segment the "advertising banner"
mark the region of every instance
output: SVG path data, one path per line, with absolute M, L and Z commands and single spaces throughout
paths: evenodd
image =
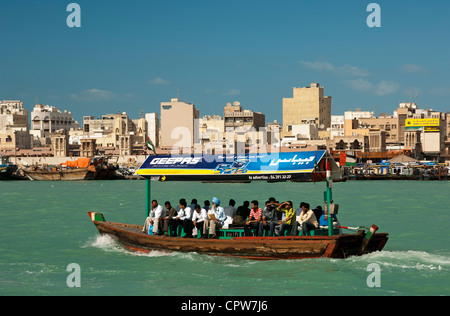
M 423 119 L 406 119 L 405 122 L 405 126 L 406 128 L 411 127 L 429 127 L 433 126 L 435 127 L 439 127 L 439 118 L 425 118 Z
M 296 180 L 306 180 L 311 178 L 311 174 L 324 156 L 326 151 L 309 151 L 305 152 L 263 153 L 233 155 L 210 155 L 150 156 L 137 171 L 136 174 L 156 180 L 167 181 L 165 180 L 204 181 L 227 181 L 242 180 L 246 181 L 261 180 L 275 181 Z M 338 166 L 333 161 L 335 168 Z

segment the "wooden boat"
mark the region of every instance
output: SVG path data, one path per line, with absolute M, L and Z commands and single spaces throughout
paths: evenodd
M 88 172 L 88 168 L 80 168 L 61 170 L 63 169 L 57 170 L 48 170 L 43 168 L 39 168 L 34 170 L 30 168 L 22 168 L 27 177 L 31 180 L 46 181 L 57 181 L 61 180 L 65 181 L 70 180 L 70 181 L 83 180 Z
M 98 158 L 82 158 L 72 161 L 68 161 L 57 166 L 46 166 L 30 167 L 20 166 L 25 174 L 30 180 L 47 181 L 66 181 L 89 180 L 101 180 L 114 179 L 114 172 L 117 168 L 117 166 L 109 164 L 107 160 L 103 157 Z
M 360 230 L 354 234 L 349 234 L 326 236 L 296 236 L 274 237 L 233 237 L 229 239 L 210 239 L 167 237 L 149 235 L 142 233 L 143 226 L 111 222 L 107 222 L 101 213 L 89 212 L 90 217 L 100 233 L 111 236 L 127 249 L 147 253 L 153 250 L 172 252 L 193 252 L 201 254 L 229 256 L 260 260 L 277 259 L 299 259 L 324 257 L 331 258 L 344 258 L 356 255 L 361 255 L 376 251 L 381 251 L 388 240 L 388 233 L 377 233 L 369 231 Z
M 220 229 L 219 239 L 208 239 L 165 237 L 143 234 L 143 226 L 106 221 L 102 214 L 94 212 L 89 212 L 90 217 L 100 233 L 111 236 L 128 249 L 134 251 L 149 252 L 153 250 L 188 252 L 195 252 L 201 254 L 231 256 L 252 259 L 298 259 L 323 257 L 334 258 L 344 258 L 354 255 L 361 255 L 375 251 L 381 251 L 388 240 L 388 233 L 377 233 L 378 227 L 374 225 L 369 229 L 363 230 L 356 228 L 357 232 L 349 234 L 338 234 L 339 230 L 333 229 L 333 223 L 332 216 L 328 216 L 327 229 L 316 230 L 313 236 L 259 237 L 229 237 L 228 230 Z M 313 152 L 305 153 L 301 153 L 290 153 L 269 162 L 256 162 L 252 165 L 246 163 L 245 167 L 253 173 L 244 180 L 286 181 L 299 179 L 294 176 L 300 174 L 307 179 L 311 180 L 311 173 L 316 172 L 320 175 L 323 170 L 328 189 L 325 193 L 327 205 L 331 205 L 332 172 L 338 168 L 328 153 L 320 153 L 320 159 L 324 158 L 323 163 L 311 163 L 318 154 Z M 223 165 L 216 166 L 210 163 L 206 164 L 199 157 L 185 157 L 171 158 L 150 156 L 136 173 L 146 178 L 147 188 L 147 216 L 149 216 L 151 206 L 150 202 L 151 180 L 165 181 L 164 171 L 171 175 L 172 180 L 192 181 L 192 177 L 198 180 L 210 181 L 214 179 L 212 171 L 223 181 L 232 182 L 245 179 L 236 177 L 234 173 L 223 173 L 217 172 Z M 272 175 L 266 168 L 269 164 L 273 165 L 283 163 L 288 165 L 272 170 Z M 180 162 L 192 162 L 193 166 L 179 166 Z M 261 165 L 260 173 L 258 173 L 258 163 Z M 309 174 L 305 172 L 305 168 L 309 169 Z M 241 160 L 245 158 L 233 157 Z M 302 162 L 306 163 L 301 167 Z

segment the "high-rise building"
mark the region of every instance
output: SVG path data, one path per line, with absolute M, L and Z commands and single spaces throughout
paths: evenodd
M 293 98 L 283 98 L 283 131 L 285 135 L 289 135 L 290 126 L 294 125 L 309 124 L 316 124 L 321 131 L 331 127 L 331 96 L 324 96 L 324 87 L 322 87 L 317 83 L 311 83 L 309 87 L 293 88 Z
M 170 149 L 174 147 L 181 148 L 188 148 L 189 150 L 194 147 L 194 138 L 198 132 L 198 126 L 195 126 L 196 121 L 198 125 L 199 111 L 193 103 L 180 102 L 178 98 L 174 98 L 169 102 L 161 102 L 161 123 L 160 127 L 161 135 L 161 147 Z

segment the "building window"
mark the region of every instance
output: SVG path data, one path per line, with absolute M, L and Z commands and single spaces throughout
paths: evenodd
M 170 105 L 167 105 L 163 106 L 164 111 L 165 110 L 168 110 L 172 108 L 172 106 Z
M 354 142 L 350 143 L 350 149 L 361 149 L 361 147 L 360 143 L 356 140 Z
M 342 140 L 341 140 L 337 143 L 336 144 L 335 149 L 338 150 L 346 150 L 347 148 L 347 143 Z

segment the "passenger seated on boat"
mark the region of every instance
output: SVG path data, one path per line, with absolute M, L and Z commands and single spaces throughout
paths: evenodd
M 317 205 L 315 209 L 313 209 L 314 214 L 316 217 L 316 219 L 320 219 L 324 212 L 321 206 L 319 205 L 318 207 Z
M 194 211 L 190 206 L 186 206 L 186 200 L 181 198 L 180 203 L 180 209 L 184 210 L 185 217 L 183 220 L 183 226 L 185 234 L 184 238 L 192 238 L 192 231 L 194 226 L 192 220 L 193 213 Z
M 207 200 L 205 200 L 204 203 L 204 207 L 203 207 L 207 212 L 210 208 L 210 202 Z
M 284 220 L 277 222 L 281 224 L 280 229 L 280 236 L 284 236 L 286 230 L 287 230 L 289 235 L 291 234 L 292 226 L 295 221 L 296 215 L 295 209 L 293 207 L 292 201 L 287 201 L 280 204 L 277 209 L 280 212 L 284 212 L 286 216 Z
M 319 227 L 319 224 L 316 217 L 314 213 L 310 208 L 310 207 L 309 203 L 301 202 L 300 206 L 302 210 L 297 220 L 293 229 L 293 233 L 294 235 L 298 235 L 298 227 L 300 227 L 302 231 L 302 236 L 311 236 L 311 230 L 314 230 Z
M 153 225 L 153 231 L 152 229 L 153 234 L 157 234 L 158 230 L 159 222 L 162 215 L 163 209 L 158 203 L 157 200 L 153 200 L 152 203 L 152 209 L 150 213 L 145 222 L 143 229 L 143 233 L 149 233 L 149 230 L 148 232 L 150 226 Z
M 192 219 L 194 227 L 198 229 L 197 230 L 201 232 L 201 236 L 203 239 L 204 233 L 203 226 L 205 222 L 208 218 L 208 214 L 206 210 L 205 209 L 200 207 L 201 206 L 197 204 L 194 208 L 193 218 Z
M 178 233 L 178 228 L 179 226 L 184 227 L 184 220 L 186 217 L 185 209 L 186 207 L 186 200 L 184 199 L 180 199 L 179 204 L 179 209 L 177 213 L 177 215 L 174 219 L 172 228 L 174 232 L 174 237 L 177 237 Z
M 175 216 L 176 218 L 177 212 L 173 207 L 172 207 L 170 202 L 166 200 L 165 205 L 165 210 L 164 217 L 161 218 L 160 223 L 160 230 L 166 237 L 168 234 L 169 226 L 171 229 L 171 235 L 174 235 L 173 227 L 174 221 Z
M 333 229 L 339 229 L 339 234 L 342 234 L 342 230 L 340 227 L 340 223 L 336 215 L 339 205 L 333 203 L 333 200 L 330 201 L 331 209 L 331 213 L 335 213 L 336 214 L 331 214 L 332 218 Z M 327 203 L 325 200 L 325 208 L 324 212 L 320 218 L 319 221 L 319 226 L 322 228 L 328 228 L 328 214 Z
M 264 230 L 269 230 L 268 234 L 269 238 L 274 236 L 275 228 L 278 223 L 278 215 L 277 208 L 280 204 L 275 201 L 275 198 L 271 198 L 265 203 L 265 207 L 262 213 L 262 221 L 260 222 L 259 233 L 260 237 L 261 236 L 265 235 L 263 234 Z
M 191 200 L 191 204 L 187 207 L 190 207 L 192 211 L 192 215 L 193 214 L 195 206 L 196 205 L 198 204 L 197 199 L 195 199 L 195 198 Z M 192 219 L 192 216 L 191 217 Z
M 245 223 L 250 213 L 250 211 L 249 207 L 250 203 L 249 201 L 245 201 L 244 200 L 243 205 L 239 206 L 236 211 L 236 214 L 233 219 L 232 226 L 235 227 L 242 227 Z
M 250 213 L 248 219 L 245 223 L 244 226 L 244 230 L 245 236 L 251 236 L 251 229 L 255 229 L 258 236 L 261 236 L 260 231 L 260 223 L 262 220 L 262 211 L 260 207 L 259 209 L 258 201 L 254 200 L 251 203 L 251 208 Z
M 237 210 L 235 207 L 235 201 L 234 199 L 230 199 L 229 201 L 229 205 L 228 206 L 224 208 L 225 215 L 231 217 L 232 219 L 236 216 Z
M 207 238 L 208 234 L 213 238 L 218 238 L 219 234 L 219 230 L 223 225 L 226 218 L 223 207 L 220 206 L 220 200 L 216 197 L 212 197 L 212 204 L 211 208 L 208 212 L 208 218 L 205 222 L 203 228 L 204 238 Z
M 319 220 L 319 225 L 322 226 L 328 226 L 328 209 L 327 202 L 325 199 L 324 206 L 324 211 Z M 330 200 L 331 209 L 334 210 L 335 206 L 336 207 L 333 201 L 334 200 Z M 336 214 L 331 214 L 332 218 L 333 218 L 333 222 L 337 222 L 337 218 Z
M 237 209 L 236 211 L 235 205 L 235 201 L 234 199 L 230 199 L 229 201 L 229 205 L 228 206 L 224 208 L 225 216 L 226 214 L 226 219 L 223 226 L 224 229 L 228 229 L 231 224 L 232 226 L 233 219 L 236 215 Z

